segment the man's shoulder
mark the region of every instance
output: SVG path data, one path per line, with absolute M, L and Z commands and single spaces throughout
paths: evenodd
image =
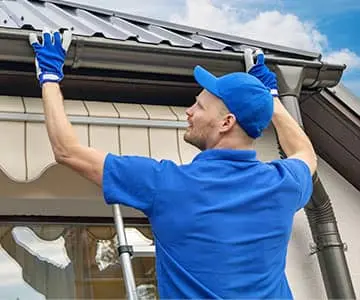
M 303 175 L 311 177 L 311 173 L 309 168 L 305 162 L 300 159 L 294 158 L 287 158 L 283 159 L 277 159 L 267 163 L 277 168 L 284 168 L 294 176 L 298 177 L 299 176 L 303 176 Z
M 301 195 L 301 198 L 299 203 L 299 207 L 303 207 L 307 202 L 312 192 L 313 185 L 312 181 L 312 177 L 310 169 L 306 163 L 300 159 L 294 158 L 286 158 L 288 159 L 275 160 L 270 163 L 278 170 L 279 174 L 281 174 L 282 178 L 287 178 L 286 182 L 291 183 L 296 186 L 297 186 Z

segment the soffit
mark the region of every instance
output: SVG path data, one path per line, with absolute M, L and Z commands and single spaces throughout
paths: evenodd
M 356 102 L 355 97 L 343 91 L 340 85 L 335 90 L 325 89 L 321 93 L 311 94 L 303 94 L 300 100 L 301 111 L 305 130 L 312 142 L 317 153 L 331 166 L 359 190 L 360 190 L 360 126 L 359 103 Z

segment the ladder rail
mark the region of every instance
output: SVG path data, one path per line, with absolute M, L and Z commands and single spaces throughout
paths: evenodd
M 113 204 L 113 212 L 115 224 L 119 245 L 119 250 L 120 248 L 119 254 L 122 271 L 128 299 L 131 300 L 138 300 L 138 297 L 136 288 L 135 279 L 132 267 L 131 260 L 131 251 L 126 238 L 124 225 L 119 204 Z

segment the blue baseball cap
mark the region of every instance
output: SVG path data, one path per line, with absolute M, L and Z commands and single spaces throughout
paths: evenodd
M 235 115 L 237 122 L 241 127 L 250 137 L 255 138 L 261 136 L 263 130 L 270 124 L 273 113 L 273 99 L 268 88 L 266 88 L 262 82 L 255 77 L 249 74 L 241 72 L 230 73 L 220 77 L 216 77 L 201 66 L 196 66 L 194 69 L 194 76 L 199 85 L 201 86 L 209 92 L 222 100 L 230 112 Z

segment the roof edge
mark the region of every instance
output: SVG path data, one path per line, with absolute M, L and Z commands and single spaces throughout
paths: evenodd
M 270 43 L 258 41 L 246 38 L 242 38 L 237 36 L 208 30 L 189 26 L 160 20 L 147 17 L 139 16 L 97 7 L 91 5 L 75 3 L 68 0 L 31 0 L 34 1 L 46 3 L 46 2 L 82 9 L 107 15 L 114 16 L 142 23 L 147 23 L 163 27 L 174 30 L 193 34 L 197 34 L 230 42 L 240 43 L 249 45 L 249 47 L 262 48 L 266 48 L 271 50 L 299 55 L 313 59 L 321 59 L 321 53 L 314 52 Z
M 351 90 L 350 90 L 345 86 L 341 83 L 339 83 L 339 84 L 331 88 L 326 88 L 326 92 L 330 93 L 334 97 L 335 97 L 344 105 L 359 117 L 360 117 L 360 98 L 353 94 Z

